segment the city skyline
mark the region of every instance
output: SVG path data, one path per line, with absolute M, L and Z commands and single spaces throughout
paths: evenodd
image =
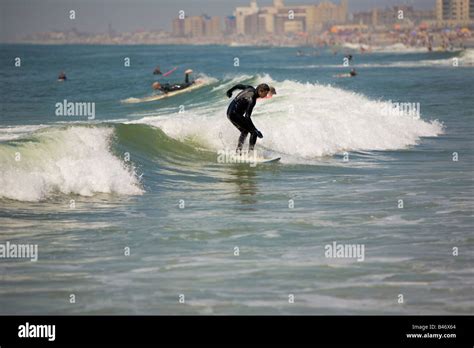
M 225 16 L 232 15 L 236 7 L 249 5 L 250 0 L 235 0 L 229 1 L 209 0 L 193 1 L 189 0 L 163 1 L 142 0 L 131 2 L 121 0 L 117 1 L 109 0 L 79 2 L 75 0 L 46 0 L 41 3 L 30 0 L 2 0 L 0 6 L 0 41 L 4 42 L 13 41 L 29 34 L 52 31 L 68 31 L 75 27 L 78 31 L 92 33 L 101 33 L 108 32 L 111 27 L 118 32 L 153 31 L 172 31 L 172 18 L 175 18 L 180 10 L 184 10 L 188 16 L 196 16 L 204 14 L 211 16 Z M 427 9 L 435 7 L 435 0 L 349 0 L 349 13 L 366 10 L 376 7 L 381 8 L 397 5 L 407 5 L 422 9 Z M 288 6 L 297 5 L 318 4 L 323 1 L 293 0 L 284 1 Z M 68 14 L 70 10 L 76 10 L 76 19 L 70 21 Z M 267 6 L 271 4 L 272 0 L 261 0 L 257 3 L 262 6 Z M 333 0 L 334 3 L 339 4 L 339 0 Z

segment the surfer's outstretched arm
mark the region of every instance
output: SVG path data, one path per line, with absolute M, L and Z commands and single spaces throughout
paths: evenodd
M 232 95 L 233 91 L 237 89 L 244 90 L 252 86 L 240 84 L 237 84 L 226 92 L 226 95 L 230 98 Z

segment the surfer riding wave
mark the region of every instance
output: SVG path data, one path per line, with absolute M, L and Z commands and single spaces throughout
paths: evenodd
M 254 125 L 251 119 L 251 115 L 256 102 L 257 98 L 265 98 L 270 91 L 270 87 L 266 84 L 262 83 L 255 88 L 251 86 L 239 84 L 233 87 L 226 92 L 227 96 L 231 99 L 233 91 L 237 89 L 242 90 L 232 101 L 229 106 L 227 112 L 227 117 L 232 123 L 241 133 L 239 138 L 236 152 L 240 154 L 242 150 L 243 144 L 249 133 L 250 133 L 249 147 L 249 152 L 253 150 L 257 140 L 257 138 L 263 138 L 262 134 Z

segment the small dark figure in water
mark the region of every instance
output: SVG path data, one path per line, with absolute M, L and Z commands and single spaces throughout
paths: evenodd
M 154 82 L 151 87 L 156 90 L 160 90 L 162 92 L 166 94 L 167 93 L 176 91 L 184 89 L 189 87 L 195 83 L 195 81 L 190 81 L 189 76 L 192 72 L 192 71 L 193 70 L 189 69 L 185 71 L 185 79 L 184 83 L 177 83 L 173 84 L 165 83 L 167 84 L 162 84 L 158 82 Z
M 158 66 L 154 69 L 153 74 L 156 75 L 161 75 L 162 73 L 159 66 Z
M 58 81 L 66 81 L 67 79 L 66 75 L 64 71 L 61 71 L 58 76 Z

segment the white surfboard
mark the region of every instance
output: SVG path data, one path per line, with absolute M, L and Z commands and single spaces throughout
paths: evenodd
M 277 158 L 267 159 L 262 159 L 264 160 L 260 163 L 272 163 L 279 162 L 281 159 L 281 157 L 275 157 Z
M 228 159 L 229 163 L 233 163 L 240 164 L 240 163 L 253 165 L 258 164 L 275 163 L 280 161 L 282 157 L 277 157 L 269 158 L 252 156 L 242 155 L 235 155 Z
M 141 98 L 129 98 L 122 100 L 122 103 L 139 103 L 155 101 L 171 97 L 197 89 L 202 87 L 206 84 L 201 80 L 196 80 L 194 84 L 187 88 L 181 90 L 155 95 L 145 97 Z

